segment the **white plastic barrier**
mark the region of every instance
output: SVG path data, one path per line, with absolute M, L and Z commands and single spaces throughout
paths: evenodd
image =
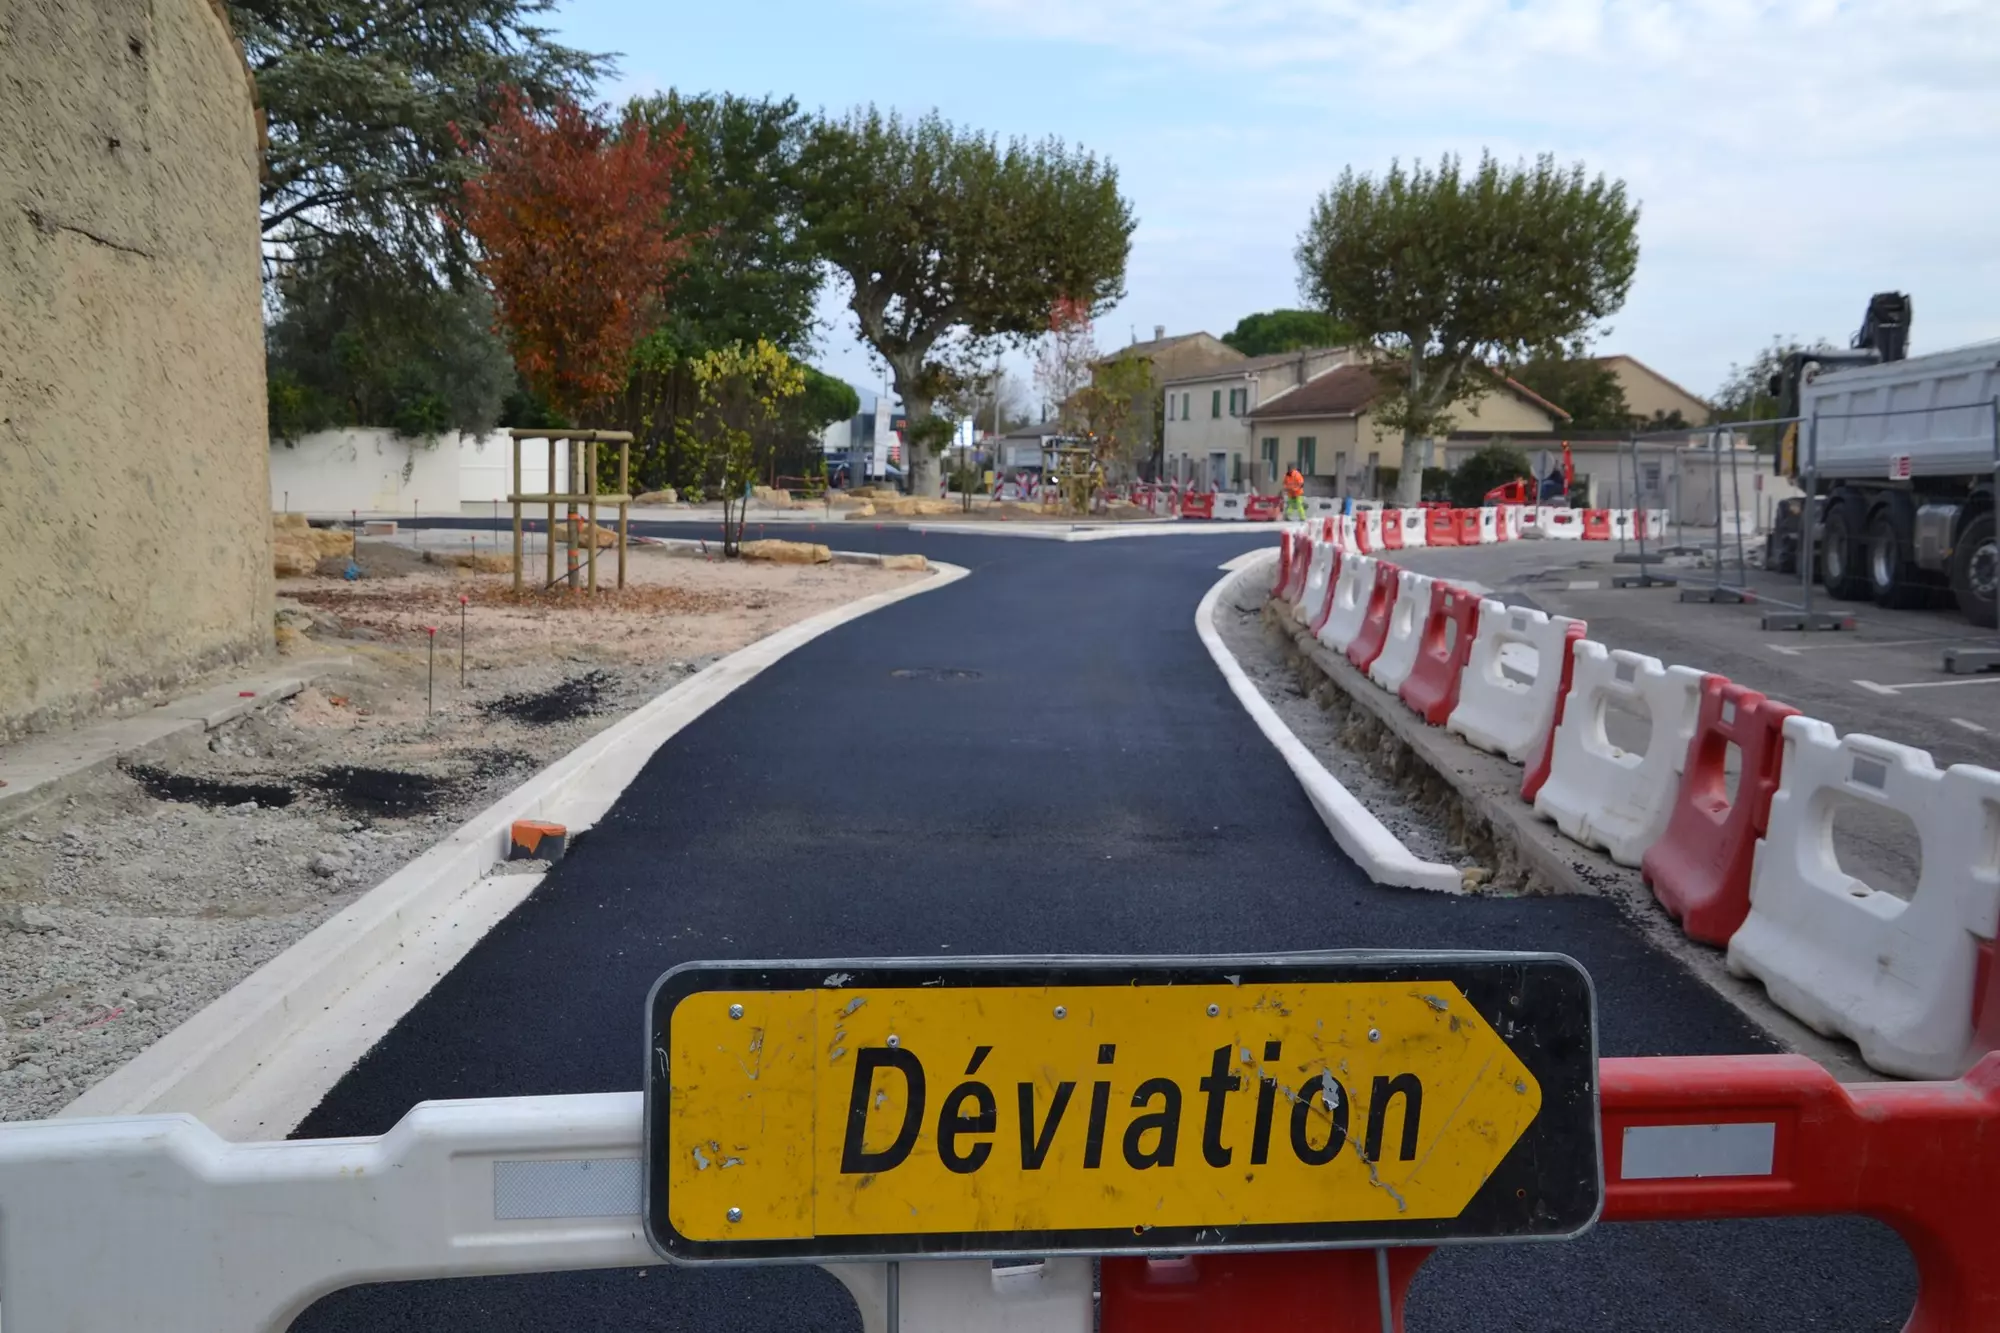
M 1581 540 L 1583 531 L 1582 510 L 1554 507 L 1543 507 L 1538 512 L 1538 527 L 1544 539 L 1559 540 Z
M 1478 511 L 1478 544 L 1493 544 L 1500 540 L 1498 533 L 1498 507 L 1488 505 L 1480 507 Z
M 1423 509 L 1403 509 L 1394 511 L 1395 517 L 1401 528 L 1402 544 L 1405 549 L 1427 547 L 1427 527 Z
M 1316 542 L 1309 561 L 1304 593 L 1293 613 L 1301 623 L 1309 624 L 1325 604 L 1328 587 L 1332 579 L 1336 548 L 1327 542 Z
M 1664 541 L 1668 534 L 1669 520 L 1668 512 L 1664 507 L 1638 511 L 1643 519 L 1643 535 L 1648 542 L 1657 542 Z
M 1212 516 L 1216 520 L 1244 521 L 1245 517 L 1245 508 L 1246 496 L 1235 493 L 1215 493 Z
M 1536 506 L 1521 506 L 1519 512 L 1519 535 L 1524 538 L 1539 538 L 1543 535 L 1540 523 L 1540 508 Z
M 1316 521 L 1339 513 L 1341 502 L 1337 499 L 1329 497 L 1306 497 L 1307 514 Z
M 1565 635 L 1583 622 L 1485 599 L 1481 605 L 1478 627 L 1469 659 L 1461 673 L 1459 703 L 1445 723 L 1447 731 L 1457 733 L 1478 748 L 1504 755 L 1514 763 L 1526 763 L 1539 749 L 1553 719 L 1560 688 Z M 1532 650 L 1534 667 L 1527 671 L 1528 650 Z
M 1399 574 L 1397 599 L 1391 611 L 1388 635 L 1368 674 L 1378 685 L 1393 693 L 1399 690 L 1416 663 L 1429 608 L 1433 578 L 1403 569 Z
M 1767 832 L 1756 851 L 1748 917 L 1728 943 L 1728 965 L 1734 973 L 1760 978 L 1778 1004 L 1820 1032 L 1853 1039 L 1871 1068 L 1917 1079 L 1956 1079 L 1983 1053 L 1973 1010 L 1981 941 L 1993 940 L 2000 911 L 2000 864 L 1996 864 L 1996 835 L 2000 835 L 2000 773 L 1967 764 L 1938 770 L 1928 752 L 1862 735 L 1837 736 L 1830 724 L 1797 715 L 1785 720 L 1781 786 L 1772 799 Z M 1840 869 L 1831 833 L 1836 810 L 1842 806 L 1888 808 L 1907 817 L 1920 835 L 1921 871 L 1910 899 L 1874 889 Z
M 1698 712 L 1698 687 L 1704 673 L 1684 666 L 1664 667 L 1658 659 L 1624 650 L 1610 650 L 1586 638 L 1575 645 L 1572 685 L 1553 742 L 1550 775 L 1535 798 L 1534 808 L 1576 842 L 1605 850 L 1616 863 L 1635 867 L 1668 824 Z M 1606 735 L 1606 715 L 1614 698 L 1651 721 L 1650 736 L 1642 754 L 1618 748 Z
M 1608 511 L 1610 526 L 1610 539 L 1620 541 L 1630 541 L 1635 539 L 1637 534 L 1634 522 L 1635 511 L 1631 509 L 1612 509 Z
M 381 1138 L 231 1144 L 186 1115 L 0 1123 L 0 1256 L 6 1333 L 260 1333 L 281 1330 L 323 1293 L 358 1283 L 656 1264 L 641 1227 L 642 1098 L 638 1092 L 424 1103 Z M 1057 1258 L 1040 1267 L 997 1268 L 987 1260 L 904 1263 L 900 1270 L 900 1309 L 904 1329 L 1015 1330 L 1031 1328 L 1086 1333 L 1093 1325 L 1091 1261 Z M 886 1328 L 886 1267 L 880 1264 L 827 1265 L 857 1298 L 868 1333 Z M 593 1328 L 589 1310 L 579 1310 L 570 1323 Z
M 1382 509 L 1371 507 L 1356 511 L 1361 538 L 1365 539 L 1366 548 L 1371 552 L 1383 550 L 1382 527 Z
M 1375 560 L 1369 556 L 1347 555 L 1343 559 L 1329 615 L 1318 636 L 1318 642 L 1335 651 L 1344 653 L 1365 621 L 1375 576 Z
M 1361 552 L 1356 539 L 1356 532 L 1358 520 L 1356 516 L 1343 514 L 1338 519 L 1337 539 L 1344 555 L 1355 555 Z

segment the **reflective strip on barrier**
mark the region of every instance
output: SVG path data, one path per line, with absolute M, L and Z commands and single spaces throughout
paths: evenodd
M 1539 511 L 1539 527 L 1544 538 L 1555 540 L 1577 540 L 1583 536 L 1582 511 L 1562 508 L 1544 508 Z
M 1398 567 L 1382 559 L 1376 562 L 1375 575 L 1363 624 L 1346 649 L 1347 658 L 1357 669 L 1366 672 L 1379 654 L 1387 637 L 1390 617 L 1398 592 Z
M 1904 1333 L 1955 1333 L 2000 1328 L 2000 1229 L 1992 1226 L 1992 1199 L 2000 1190 L 2000 1057 L 1990 1058 L 1957 1083 L 1842 1085 L 1809 1059 L 1790 1055 L 1605 1059 L 1600 1064 L 1606 1224 L 1842 1214 L 1874 1217 L 1898 1231 L 1918 1269 L 1918 1294 Z M 1106 1258 L 1101 1264 L 1103 1333 L 1204 1333 L 1218 1329 L 1308 1328 L 1338 1333 L 1401 1330 L 1405 1297 L 1430 1249 L 1408 1246 L 1387 1251 L 1389 1319 L 1382 1320 L 1375 1253 L 1367 1250 L 1200 1254 L 1177 1259 Z M 1596 1326 L 1586 1312 L 1567 1320 L 1552 1310 L 1549 1326 Z
M 1320 644 L 1343 654 L 1363 624 L 1373 587 L 1375 559 L 1366 556 L 1350 555 L 1343 559 L 1329 610 L 1317 638 Z
M 1779 784 L 1783 720 L 1799 711 L 1716 675 L 1702 681 L 1699 715 L 1668 827 L 1643 857 L 1642 871 L 1656 898 L 1690 938 L 1718 946 L 1726 945 L 1749 911 L 1749 888 L 1756 845 L 1766 830 L 1771 799 Z M 1740 773 L 1734 798 L 1727 793 L 1726 764 L 1731 744 L 1740 756 Z
M 1587 629 L 1584 622 L 1489 600 L 1481 606 L 1477 635 L 1459 682 L 1459 701 L 1445 726 L 1482 750 L 1500 754 L 1517 763 L 1526 763 L 1541 746 L 1554 719 L 1567 640 L 1581 639 Z M 1530 650 L 1536 655 L 1534 669 L 1526 672 L 1506 661 L 1509 646 Z
M 1583 845 L 1601 848 L 1619 864 L 1636 867 L 1670 820 L 1697 714 L 1702 673 L 1683 666 L 1665 667 L 1657 659 L 1623 650 L 1613 651 L 1587 638 L 1574 645 L 1572 684 L 1567 692 L 1563 718 L 1553 734 L 1548 778 L 1534 797 L 1534 810 L 1555 822 L 1564 834 Z M 1626 703 L 1627 711 L 1650 720 L 1650 733 L 1643 753 L 1626 752 L 1607 736 L 1606 721 L 1614 699 Z
M 1771 802 L 1767 832 L 1756 853 L 1748 916 L 1729 941 L 1729 969 L 1760 979 L 1778 1004 L 1817 1030 L 1854 1039 L 1870 1067 L 1909 1078 L 1954 1076 L 1978 1058 L 1974 1014 L 1982 941 L 1993 941 L 2000 912 L 2000 865 L 1996 865 L 1996 839 L 2000 839 L 2000 773 L 1967 764 L 1939 770 L 1927 752 L 1863 735 L 1837 736 L 1830 724 L 1796 715 L 1783 723 L 1782 781 Z M 1870 887 L 1840 868 L 1831 835 L 1836 807 L 1886 808 L 1903 814 L 1918 831 L 1922 870 L 1908 900 Z
M 1391 612 L 1387 636 L 1381 649 L 1368 669 L 1369 676 L 1377 684 L 1392 693 L 1398 692 L 1414 667 L 1429 609 L 1433 578 L 1404 569 L 1400 572 L 1398 592 Z
M 1414 666 L 1398 691 L 1399 698 L 1430 725 L 1442 725 L 1457 705 L 1462 671 L 1477 635 L 1479 599 L 1469 591 L 1441 581 L 1432 584 L 1431 599 Z
M 1420 509 L 1405 509 L 1394 511 L 1402 530 L 1401 541 L 1405 548 L 1424 547 L 1427 543 L 1425 512 Z

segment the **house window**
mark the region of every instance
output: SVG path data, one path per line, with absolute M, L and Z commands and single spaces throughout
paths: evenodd
M 1274 478 L 1277 474 L 1279 450 L 1279 441 L 1277 437 L 1266 437 L 1261 440 L 1261 451 L 1263 460 Z
M 1174 419 L 1174 401 L 1172 395 L 1168 395 L 1166 401 L 1166 419 L 1170 421 Z
M 1297 465 L 1300 472 L 1306 475 L 1313 475 L 1316 470 L 1316 437 L 1302 436 L 1297 439 Z
M 1222 391 L 1218 388 L 1212 392 L 1211 413 L 1212 419 L 1217 419 L 1221 417 Z
M 1181 395 L 1180 417 L 1182 420 L 1191 419 L 1191 411 L 1190 406 L 1191 396 L 1188 392 Z
M 1247 410 L 1247 388 L 1239 388 L 1230 390 L 1229 401 L 1229 411 L 1231 416 L 1242 416 Z

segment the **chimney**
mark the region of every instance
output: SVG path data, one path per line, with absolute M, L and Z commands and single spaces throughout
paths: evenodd
M 1166 335 L 1166 325 L 1157 323 L 1154 327 L 1154 341 L 1163 340 Z

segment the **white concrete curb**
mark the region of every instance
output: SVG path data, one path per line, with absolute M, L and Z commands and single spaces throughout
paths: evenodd
M 279 1138 L 290 1132 L 337 1081 L 446 972 L 541 882 L 540 874 L 488 874 L 505 857 L 510 825 L 536 817 L 566 824 L 573 836 L 599 820 L 657 750 L 682 728 L 797 647 L 876 609 L 957 581 L 970 571 L 936 563 L 931 577 L 860 599 L 780 629 L 688 677 L 550 765 L 294 944 L 64 1108 L 63 1117 L 125 1115 L 172 1111 L 191 1112 L 224 1138 Z
M 1215 608 L 1227 590 L 1240 581 L 1263 579 L 1268 584 L 1278 554 L 1275 548 L 1229 572 L 1210 589 L 1197 607 L 1195 619 L 1197 631 L 1233 693 L 1291 769 L 1338 845 L 1376 882 L 1387 885 L 1457 893 L 1464 891 L 1461 875 L 1453 866 L 1420 860 L 1369 811 L 1316 758 L 1276 714 L 1224 644 L 1213 624 Z

